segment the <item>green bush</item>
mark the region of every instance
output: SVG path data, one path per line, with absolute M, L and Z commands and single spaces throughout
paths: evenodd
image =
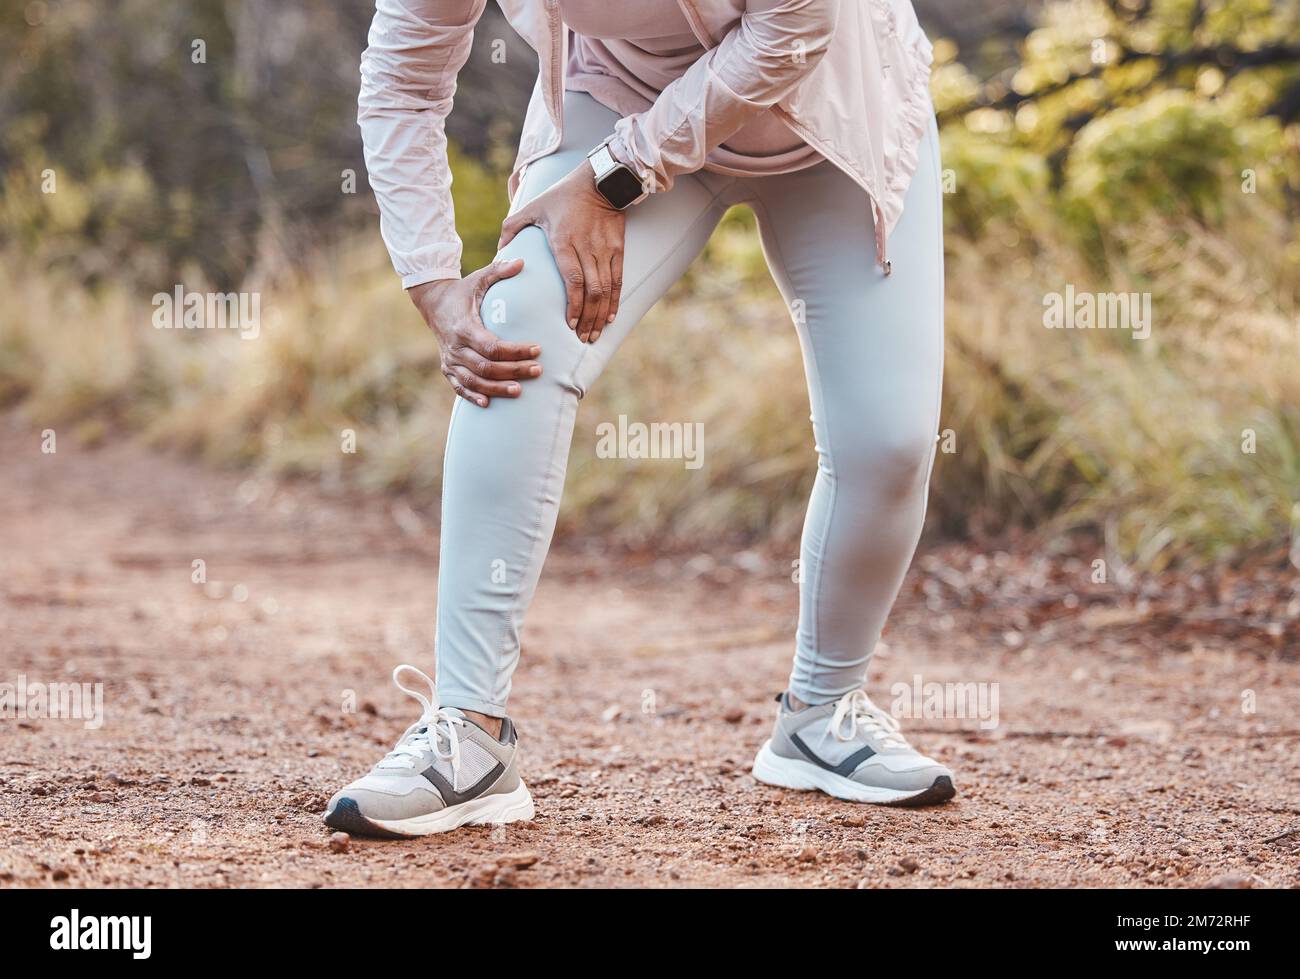
M 1251 157 L 1242 127 L 1223 104 L 1201 100 L 1186 91 L 1166 91 L 1132 107 L 1118 108 L 1091 121 L 1080 131 L 1066 163 L 1064 192 L 1068 211 L 1101 228 L 1139 223 L 1155 212 L 1167 216 L 1189 213 L 1202 220 L 1222 221 L 1225 193 Z

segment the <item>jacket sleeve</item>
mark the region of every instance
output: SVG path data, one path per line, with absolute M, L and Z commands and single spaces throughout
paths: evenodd
M 362 60 L 358 116 L 369 180 L 380 208 L 381 234 L 406 289 L 435 279 L 460 278 L 461 242 L 456 232 L 444 124 L 452 106 L 457 76 L 467 59 L 472 43 L 473 31 L 487 0 L 378 0 Z
M 610 144 L 610 152 L 662 192 L 670 189 L 676 175 L 695 172 L 703 166 L 707 154 L 752 120 L 791 93 L 802 79 L 815 68 L 829 48 L 841 0 L 748 0 L 739 24 L 677 79 L 665 87 L 649 110 L 620 119 Z

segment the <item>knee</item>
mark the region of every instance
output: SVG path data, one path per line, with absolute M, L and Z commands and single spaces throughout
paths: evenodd
M 883 433 L 859 432 L 853 438 L 835 447 L 831 467 L 841 488 L 866 495 L 879 502 L 899 502 L 923 493 L 928 480 L 935 439 L 934 431 L 918 430 Z
M 525 266 L 515 276 L 497 281 L 485 291 L 479 307 L 480 320 L 488 331 L 505 340 L 520 343 L 535 343 L 541 347 L 542 378 L 532 384 L 542 386 L 571 377 L 585 347 L 565 322 L 566 295 L 559 271 L 550 252 L 544 233 L 540 228 L 527 227 L 500 253 L 503 259 L 523 258 Z
M 551 254 L 543 231 L 535 226 L 523 229 L 499 255 L 502 260 L 523 259 L 524 266 L 515 276 L 499 280 L 487 289 L 480 304 L 480 318 L 487 329 L 502 338 L 518 342 L 544 342 L 542 334 L 552 332 L 557 324 L 568 332 L 563 320 L 565 293 L 558 269 Z

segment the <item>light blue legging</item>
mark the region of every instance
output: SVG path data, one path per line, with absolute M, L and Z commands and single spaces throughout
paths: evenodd
M 702 171 L 678 179 L 670 192 L 652 195 L 628 212 L 622 297 L 618 315 L 595 344 L 583 344 L 565 324 L 566 293 L 542 229 L 526 227 L 499 256 L 525 259 L 524 271 L 489 288 L 482 305 L 483 323 L 505 339 L 540 343 L 543 375 L 525 382 L 519 399 L 494 399 L 486 410 L 458 399 L 452 414 L 445 458 L 436 646 L 438 698 L 446 705 L 504 717 L 525 614 L 532 598 L 557 520 L 577 406 L 631 330 L 690 265 L 729 206 L 747 202 L 756 212 L 765 256 L 782 295 L 793 310 L 803 355 L 819 462 L 802 537 L 799 623 L 789 690 L 805 703 L 824 703 L 859 687 L 920 535 L 936 441 L 943 352 L 943 259 L 937 135 L 932 124 L 898 225 L 889 238 L 892 275 L 886 277 L 877 263 L 868 195 L 830 163 L 780 176 L 734 178 Z M 531 199 L 572 170 L 611 131 L 617 116 L 584 93 L 566 94 L 564 142 L 555 153 L 529 165 L 515 205 Z

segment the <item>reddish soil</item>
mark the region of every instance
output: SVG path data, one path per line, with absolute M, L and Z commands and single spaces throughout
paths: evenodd
M 0 884 L 11 886 L 684 886 L 1300 886 L 1300 669 L 1294 639 L 1300 612 L 1294 575 L 1276 571 L 1265 585 L 1220 576 L 1107 588 L 1088 585 L 1088 562 L 1024 552 L 982 554 L 967 546 L 928 547 L 916 561 L 870 681 L 882 706 L 894 681 L 999 682 L 999 726 L 982 732 L 973 720 L 904 720 L 913 741 L 955 769 L 960 796 L 942 808 L 907 810 L 860 806 L 755 784 L 747 767 L 768 729 L 787 666 L 796 597 L 787 559 L 754 554 L 616 560 L 570 542 L 552 555 L 530 619 L 512 707 L 522 734 L 522 771 L 538 803 L 535 821 L 398 843 L 358 839 L 336 852 L 319 817 L 328 794 L 376 761 L 419 709 L 388 683 L 391 666 L 406 660 L 432 671 L 435 522 L 399 501 L 332 497 L 315 488 L 211 471 L 126 444 L 91 451 L 61 437 L 56 455 L 41 454 L 39 436 L 10 418 L 0 426 L 0 682 L 103 682 L 105 723 L 90 731 L 78 720 L 0 719 Z M 207 586 L 190 581 L 195 559 L 206 561 Z

